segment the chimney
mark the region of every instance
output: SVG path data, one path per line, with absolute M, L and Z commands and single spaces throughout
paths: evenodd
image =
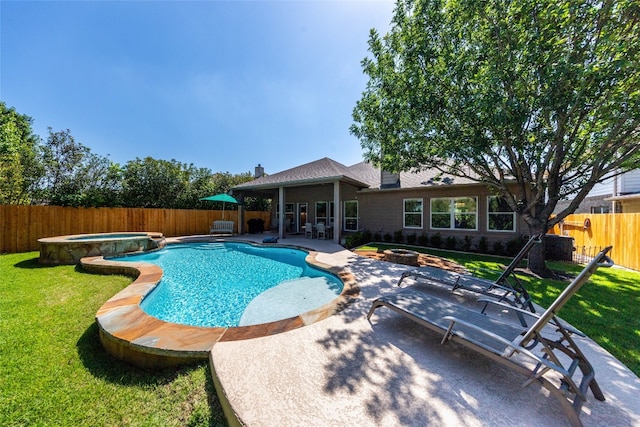
M 256 179 L 262 177 L 264 174 L 264 169 L 259 163 L 255 168 L 254 178 Z

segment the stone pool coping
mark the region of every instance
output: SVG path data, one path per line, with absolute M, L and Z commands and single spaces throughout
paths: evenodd
M 102 344 L 109 353 L 136 366 L 155 369 L 192 363 L 207 359 L 214 345 L 218 342 L 232 341 L 269 336 L 307 326 L 324 319 L 340 311 L 350 303 L 359 294 L 354 275 L 340 267 L 330 266 L 317 260 L 318 252 L 297 246 L 281 244 L 271 246 L 289 247 L 307 252 L 306 262 L 316 267 L 335 274 L 344 284 L 343 291 L 336 299 L 315 309 L 287 319 L 256 325 L 236 327 L 203 327 L 183 325 L 167 322 L 148 315 L 140 307 L 141 301 L 159 282 L 163 274 L 162 268 L 146 262 L 124 263 L 105 259 L 101 256 L 81 258 L 81 266 L 88 272 L 102 274 L 121 274 L 135 277 L 135 281 L 105 302 L 95 315 Z M 209 240 L 220 242 L 226 239 L 213 238 Z M 243 243 L 257 244 L 253 242 L 247 241 Z M 233 239 L 235 243 L 241 240 Z

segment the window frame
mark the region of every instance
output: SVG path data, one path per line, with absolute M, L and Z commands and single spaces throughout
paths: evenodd
M 478 196 L 460 196 L 458 197 L 435 197 L 430 199 L 430 229 L 435 230 L 478 231 Z M 464 212 L 456 213 L 456 201 L 469 200 L 467 199 L 473 200 L 475 205 L 475 211 Z M 457 223 L 456 219 L 461 215 L 474 216 L 474 228 L 467 228 L 457 227 Z M 434 227 L 434 215 L 439 216 L 449 215 L 449 227 Z M 438 201 L 439 200 L 448 200 L 448 211 L 434 211 L 433 206 L 434 201 Z
M 358 204 L 358 200 L 345 200 L 343 203 L 343 210 L 344 214 L 342 227 L 344 231 L 358 231 L 359 222 L 358 211 L 359 207 Z M 347 204 L 351 204 L 351 203 L 355 204 L 356 216 L 347 216 Z M 355 221 L 355 228 L 347 228 L 348 221 Z
M 423 229 L 424 225 L 424 198 L 404 198 L 403 201 L 403 228 L 408 229 Z M 407 211 L 407 202 L 418 202 L 420 208 L 419 212 L 411 211 Z M 419 225 L 407 225 L 407 215 L 414 216 L 419 216 Z
M 499 211 L 491 212 L 491 199 L 500 199 L 500 196 L 487 196 L 487 205 L 486 209 L 487 213 L 486 226 L 488 232 L 497 233 L 512 233 L 516 232 L 517 225 L 516 223 L 517 217 L 515 211 Z M 513 228 L 509 230 L 503 230 L 492 228 L 490 227 L 491 221 L 490 222 L 491 216 L 498 216 L 496 215 L 504 216 L 511 215 Z

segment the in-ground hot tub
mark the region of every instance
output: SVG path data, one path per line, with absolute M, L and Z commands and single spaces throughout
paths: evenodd
M 59 236 L 39 239 L 40 247 L 39 263 L 52 265 L 67 264 L 78 264 L 83 257 L 98 256 L 114 256 L 132 252 L 147 251 L 164 247 L 165 239 L 162 233 L 152 232 L 119 232 L 115 233 L 108 233 L 86 234 Z

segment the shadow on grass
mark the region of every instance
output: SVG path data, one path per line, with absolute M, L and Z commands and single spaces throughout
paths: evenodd
M 15 264 L 14 263 L 14 267 L 24 269 L 35 269 L 53 267 L 55 267 L 51 265 L 47 265 L 41 264 L 37 261 L 40 259 L 37 257 L 30 259 L 21 261 Z
M 76 343 L 79 358 L 87 370 L 94 376 L 105 380 L 109 382 L 127 387 L 163 386 L 169 384 L 178 378 L 204 366 L 206 370 L 205 392 L 210 413 L 208 426 L 226 426 L 222 408 L 216 393 L 209 365 L 206 361 L 181 367 L 175 367 L 157 370 L 147 370 L 139 368 L 117 359 L 107 353 L 100 342 L 97 324 L 94 322 L 84 333 Z M 192 420 L 194 425 L 204 425 L 196 420 Z

